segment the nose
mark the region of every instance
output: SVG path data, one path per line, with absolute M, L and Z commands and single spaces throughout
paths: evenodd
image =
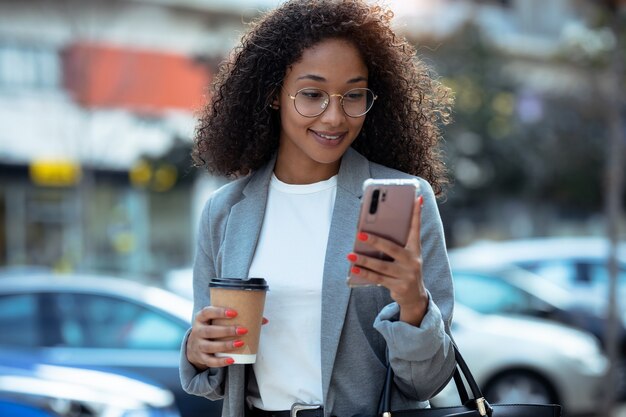
M 346 116 L 343 109 L 341 101 L 342 100 L 342 96 L 338 94 L 334 94 L 329 96 L 329 102 L 325 110 L 321 116 L 323 122 L 331 126 L 338 126 L 344 121 Z

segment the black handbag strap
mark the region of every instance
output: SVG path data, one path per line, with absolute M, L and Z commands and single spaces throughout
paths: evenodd
M 460 398 L 461 404 L 467 404 L 470 400 L 469 396 L 466 389 L 464 382 L 458 368 L 458 365 L 455 365 L 455 368 L 453 376 L 456 388 Z
M 481 416 L 491 416 L 493 409 L 485 399 L 479 387 L 455 343 L 451 341 L 454 351 L 456 363 L 453 378 L 462 404 L 467 404 L 471 402 Z M 391 388 L 393 380 L 393 371 L 388 361 L 387 369 L 383 391 L 379 409 L 379 415 L 391 412 Z M 462 378 L 466 380 L 472 395 L 471 400 Z

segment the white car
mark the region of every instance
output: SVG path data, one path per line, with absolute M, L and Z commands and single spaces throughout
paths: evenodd
M 502 241 L 480 241 L 466 247 L 450 249 L 449 254 L 451 264 L 466 267 L 493 266 L 511 264 L 533 272 L 555 283 L 568 290 L 577 302 L 587 302 L 590 308 L 605 312 L 608 289 L 607 259 L 609 252 L 609 243 L 607 239 L 599 237 L 551 237 Z M 623 318 L 626 318 L 626 303 L 620 300 L 626 300 L 626 243 L 620 242 L 617 249 L 618 267 L 618 299 L 621 303 L 620 307 Z
M 601 351 L 598 341 L 587 333 L 540 319 L 515 318 L 496 315 L 483 315 L 457 304 L 455 308 L 452 331 L 453 336 L 462 354 L 487 400 L 492 403 L 559 403 L 567 413 L 576 414 L 594 413 L 598 406 L 598 400 L 603 388 L 603 378 L 609 362 Z M 430 402 L 438 407 L 459 404 L 459 396 L 452 382 Z

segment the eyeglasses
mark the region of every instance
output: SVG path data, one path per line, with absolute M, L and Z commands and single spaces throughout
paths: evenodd
M 327 108 L 330 102 L 330 97 L 338 97 L 344 112 L 347 116 L 355 118 L 365 115 L 373 106 L 374 102 L 377 98 L 373 91 L 367 88 L 358 88 L 352 89 L 343 94 L 330 94 L 322 89 L 314 88 L 304 88 L 297 91 L 294 96 L 288 95 L 293 100 L 296 111 L 301 115 L 305 117 L 315 117 L 321 115 Z

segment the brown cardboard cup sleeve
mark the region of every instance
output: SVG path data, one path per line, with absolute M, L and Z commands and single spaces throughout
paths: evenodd
M 215 354 L 219 357 L 230 357 L 234 359 L 236 364 L 246 364 L 255 363 L 257 354 L 266 294 L 269 289 L 265 278 L 212 278 L 209 283 L 210 297 L 212 306 L 232 309 L 237 311 L 237 317 L 230 319 L 213 319 L 213 324 L 220 325 L 245 327 L 249 331 L 245 335 L 233 337 L 232 340 L 240 340 L 244 341 L 244 346 L 233 351 Z

